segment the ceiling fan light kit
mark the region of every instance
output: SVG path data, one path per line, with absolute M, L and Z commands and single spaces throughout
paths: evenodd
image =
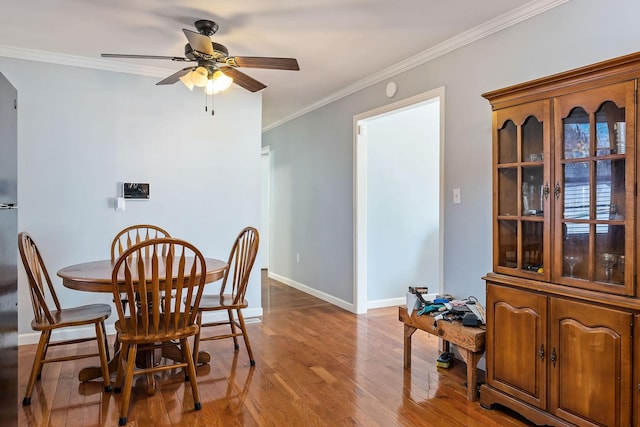
M 204 87 L 206 95 L 211 95 L 227 89 L 234 83 L 252 92 L 256 92 L 266 88 L 266 85 L 238 70 L 238 68 L 254 68 L 299 71 L 298 61 L 294 58 L 229 56 L 228 49 L 224 46 L 209 39 L 219 28 L 218 24 L 209 20 L 199 20 L 195 22 L 196 32 L 186 29 L 182 30 L 188 42 L 185 46 L 185 57 L 180 57 L 149 55 L 117 54 L 102 54 L 101 57 L 116 58 L 149 59 L 167 59 L 178 62 L 196 62 L 196 65 L 185 68 L 158 82 L 157 85 L 168 85 L 181 81 L 190 91 L 195 87 Z
M 212 73 L 205 87 L 205 92 L 210 95 L 223 91 L 229 88 L 233 82 L 232 78 L 226 75 L 220 70 L 216 70 L 216 71 Z

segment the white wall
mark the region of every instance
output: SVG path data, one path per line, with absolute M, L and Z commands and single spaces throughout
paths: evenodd
M 366 120 L 367 168 L 367 260 L 368 302 L 386 300 L 403 296 L 409 286 L 429 286 L 432 291 L 437 292 L 440 284 L 439 271 L 439 180 L 440 176 L 439 133 L 439 102 L 431 102 L 426 104 Z
M 29 232 L 36 240 L 65 305 L 75 305 L 98 301 L 111 303 L 111 296 L 76 291 L 63 288 L 55 274 L 62 266 L 109 257 L 111 240 L 120 229 L 136 223 L 152 223 L 163 227 L 174 236 L 191 241 L 207 256 L 225 260 L 237 234 L 245 225 L 260 225 L 260 155 L 261 95 L 234 88 L 216 97 L 216 115 L 204 113 L 204 95 L 190 92 L 180 84 L 158 87 L 154 78 L 5 58 L 0 58 L 0 69 L 18 90 L 19 230 Z M 127 201 L 124 213 L 113 210 L 113 199 L 118 193 L 118 185 L 124 181 L 150 183 L 151 200 L 145 201 Z M 19 289 L 19 331 L 21 344 L 32 340 L 30 322 L 33 317 L 24 272 L 20 266 Z M 246 315 L 261 315 L 260 273 L 257 267 L 252 274 L 247 297 L 251 305 Z M 116 312 L 107 323 L 112 325 Z
M 385 80 L 263 133 L 263 145 L 269 145 L 274 162 L 272 180 L 271 273 L 314 290 L 317 294 L 353 303 L 353 181 L 352 120 L 354 115 L 440 87 L 446 87 L 444 167 L 445 215 L 444 246 L 444 291 L 459 296 L 475 295 L 482 300 L 485 294 L 482 276 L 492 269 L 491 250 L 491 108 L 481 96 L 484 92 L 637 51 L 640 38 L 640 3 L 635 0 L 574 0 L 393 77 L 399 91 L 391 101 L 385 95 Z M 461 188 L 462 204 L 452 205 L 452 188 Z M 306 254 L 306 262 L 292 263 L 296 252 Z

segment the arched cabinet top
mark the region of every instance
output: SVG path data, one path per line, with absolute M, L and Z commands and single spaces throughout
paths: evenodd
M 588 114 L 595 114 L 606 102 L 612 102 L 619 108 L 623 108 L 628 105 L 629 97 L 632 97 L 635 90 L 635 82 L 630 81 L 622 83 L 596 88 L 586 91 L 570 94 L 556 98 L 554 108 L 557 115 L 562 118 L 569 116 L 575 108 L 581 108 Z
M 506 110 L 499 110 L 495 112 L 495 123 L 496 129 L 502 129 L 508 121 L 512 121 L 516 126 L 522 126 L 531 117 L 535 118 L 538 122 L 543 123 L 548 120 L 549 114 L 550 100 L 544 100 L 533 103 L 525 104 L 513 107 Z

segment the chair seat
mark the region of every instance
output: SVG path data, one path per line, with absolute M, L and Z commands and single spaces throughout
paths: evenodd
M 130 331 L 125 333 L 121 320 L 117 320 L 114 325 L 119 338 L 122 343 L 155 343 L 178 339 L 194 336 L 199 331 L 199 326 L 195 324 L 184 327 L 181 323 L 175 328 L 172 321 L 167 329 L 163 329 L 154 334 L 151 330 L 148 334 L 145 334 L 141 319 L 138 318 L 138 334 L 131 333 L 131 328 L 126 328 Z M 126 317 L 127 322 L 131 322 L 131 317 Z M 161 318 L 160 322 L 161 326 L 163 321 Z
M 72 308 L 50 311 L 55 322 L 54 324 L 44 323 L 39 323 L 34 319 L 31 324 L 33 329 L 39 331 L 69 326 L 76 326 L 88 324 L 92 324 L 105 321 L 111 314 L 111 306 L 106 304 L 91 304 Z
M 237 304 L 233 304 L 233 296 L 229 294 L 223 295 L 203 295 L 200 303 L 199 308 L 202 311 L 224 309 L 240 309 L 248 307 L 248 302 L 244 299 Z

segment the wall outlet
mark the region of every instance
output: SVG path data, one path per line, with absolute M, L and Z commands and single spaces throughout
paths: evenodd
M 296 255 L 296 262 L 299 263 L 300 261 L 300 255 L 298 252 Z

